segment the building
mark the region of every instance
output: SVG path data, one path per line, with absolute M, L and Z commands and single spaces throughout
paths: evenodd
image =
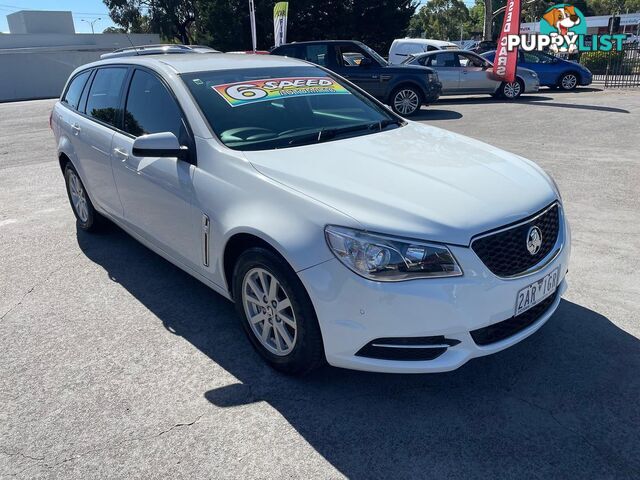
M 67 11 L 30 11 L 16 12 L 7 16 L 10 33 L 0 35 L 0 102 L 41 98 L 53 98 L 59 96 L 70 73 L 79 66 L 99 59 L 101 54 L 133 45 L 157 44 L 161 42 L 158 34 L 77 34 L 74 27 L 72 13 Z

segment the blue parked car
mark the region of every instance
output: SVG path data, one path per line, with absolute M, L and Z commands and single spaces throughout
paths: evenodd
M 560 88 L 564 90 L 572 90 L 579 85 L 585 86 L 591 84 L 592 80 L 592 73 L 585 67 L 577 63 L 568 61 L 539 51 L 525 52 L 521 50 L 518 53 L 518 66 L 532 70 L 537 73 L 541 86 L 547 86 L 553 88 Z M 495 50 L 480 55 L 493 63 L 495 55 Z

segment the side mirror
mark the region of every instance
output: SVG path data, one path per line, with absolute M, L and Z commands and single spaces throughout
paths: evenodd
M 187 158 L 188 152 L 188 147 L 181 146 L 175 134 L 168 132 L 163 132 L 140 136 L 134 141 L 132 149 L 132 155 L 139 157 L 174 157 L 183 160 Z
M 359 66 L 362 67 L 368 67 L 372 65 L 373 63 L 371 59 L 367 57 L 363 57 L 360 61 Z

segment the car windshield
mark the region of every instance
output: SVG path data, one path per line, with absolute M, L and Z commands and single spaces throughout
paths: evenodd
M 227 147 L 238 150 L 264 150 L 291 147 L 374 133 L 402 125 L 403 121 L 384 108 L 361 94 L 344 82 L 316 67 L 303 66 L 210 71 L 182 74 L 182 78 L 216 135 Z

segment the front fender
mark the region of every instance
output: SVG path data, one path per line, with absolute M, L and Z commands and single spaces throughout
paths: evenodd
M 193 182 L 196 195 L 194 207 L 210 218 L 211 239 L 212 281 L 225 286 L 223 256 L 229 239 L 240 233 L 253 235 L 268 243 L 287 261 L 294 271 L 300 271 L 333 258 L 324 238 L 324 227 L 328 224 L 336 224 L 358 228 L 358 224 L 350 217 L 304 194 L 273 180 L 259 172 L 240 153 L 216 148 L 204 141 L 198 144 L 199 165 L 194 174 Z

